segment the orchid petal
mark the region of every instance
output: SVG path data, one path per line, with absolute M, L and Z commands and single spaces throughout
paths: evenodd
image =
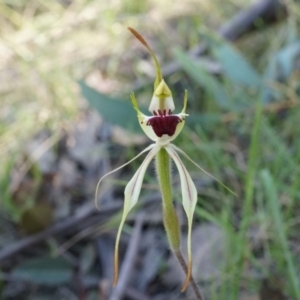
M 151 150 L 152 149 L 157 145 L 154 144 L 152 144 L 149 146 L 132 159 L 119 167 L 107 173 L 99 179 L 99 180 L 96 187 L 95 196 L 95 205 L 97 209 L 99 209 L 97 201 L 98 197 L 99 188 L 101 183 L 104 178 L 113 173 L 121 169 L 132 162 L 144 153 Z
M 231 193 L 237 197 L 237 194 L 234 192 L 228 187 L 215 177 L 205 170 L 189 157 L 186 153 L 176 146 L 172 144 L 170 144 L 170 147 L 184 156 L 190 161 L 199 169 L 207 175 L 216 181 L 227 190 Z
M 185 90 L 184 98 L 184 102 L 183 109 L 181 113 L 184 114 L 185 114 L 186 109 L 187 105 L 188 96 L 188 92 L 189 91 Z
M 114 260 L 114 285 L 116 285 L 118 278 L 118 272 L 119 266 L 118 262 L 119 242 L 123 226 L 125 222 L 127 216 L 130 211 L 135 205 L 137 203 L 141 188 L 145 173 L 148 166 L 151 161 L 161 148 L 158 146 L 154 146 L 148 154 L 139 168 L 127 185 L 124 192 L 125 197 L 124 202 L 124 206 L 123 213 L 119 227 L 116 239 L 115 247 Z
M 137 112 L 137 116 L 139 121 L 139 123 L 142 129 L 145 133 L 152 141 L 156 141 L 157 140 L 157 136 L 154 131 L 152 127 L 147 125 L 147 123 L 150 117 L 147 116 L 142 113 L 139 109 L 134 93 L 132 93 L 131 96 L 132 103 L 134 108 Z
M 177 167 L 179 173 L 181 184 L 182 195 L 183 205 L 188 221 L 188 228 L 187 245 L 188 263 L 188 267 L 186 279 L 184 284 L 181 291 L 185 291 L 187 287 L 191 277 L 192 264 L 191 241 L 192 222 L 196 204 L 197 202 L 197 191 L 195 185 L 180 158 L 173 147 L 169 144 L 165 149 L 174 161 Z

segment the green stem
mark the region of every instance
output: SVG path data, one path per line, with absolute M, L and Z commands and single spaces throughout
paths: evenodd
M 172 191 L 170 169 L 170 159 L 169 155 L 163 147 L 158 153 L 156 158 L 157 168 L 156 169 L 161 192 L 162 196 L 163 216 L 165 229 L 168 237 L 171 248 L 176 257 L 185 273 L 186 274 L 188 273 L 188 269 L 180 249 L 180 228 L 178 218 L 172 202 Z M 195 294 L 197 300 L 204 300 L 204 298 L 201 294 L 199 289 L 192 275 L 190 281 Z
M 158 179 L 162 196 L 163 215 L 165 230 L 166 230 L 169 241 L 172 251 L 178 251 L 180 247 L 180 230 L 178 218 L 172 202 L 172 192 L 170 170 L 170 159 L 169 155 L 163 147 L 158 153 L 156 158 L 157 167 L 156 172 L 157 170 Z

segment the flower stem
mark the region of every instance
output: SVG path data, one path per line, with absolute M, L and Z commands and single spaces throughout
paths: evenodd
M 178 218 L 172 202 L 172 190 L 171 186 L 170 165 L 170 159 L 169 155 L 163 147 L 157 154 L 156 160 L 157 164 L 157 169 L 156 169 L 160 186 L 160 189 L 162 194 L 162 198 L 163 214 L 164 224 L 172 251 L 177 251 L 180 247 L 180 228 Z
M 165 149 L 161 148 L 156 157 L 156 169 L 162 197 L 163 217 L 165 229 L 166 231 L 171 249 L 175 255 L 186 275 L 188 273 L 188 269 L 184 259 L 180 250 L 180 227 L 178 218 L 172 202 L 172 197 L 171 174 L 170 159 L 169 155 Z M 190 282 L 191 280 L 191 285 L 198 300 L 204 300 L 194 279 L 191 275 Z

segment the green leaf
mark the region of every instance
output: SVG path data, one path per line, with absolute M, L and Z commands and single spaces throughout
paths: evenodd
M 229 43 L 220 37 L 215 36 L 211 33 L 201 33 L 202 36 L 208 44 L 211 49 L 214 56 L 219 61 L 222 66 L 225 75 L 235 84 L 240 84 L 251 87 L 260 88 L 262 84 L 262 79 L 259 73 L 254 69 L 243 55 L 234 47 Z
M 215 113 L 195 114 L 191 112 L 188 118 L 186 118 L 186 124 L 190 126 L 199 125 L 204 128 L 210 128 L 211 126 L 215 126 L 221 123 L 222 121 L 222 114 Z
M 264 79 L 265 83 L 266 81 L 266 86 L 264 87 L 262 95 L 263 95 L 263 103 L 268 103 L 272 101 L 273 100 L 278 100 L 282 97 L 282 93 L 279 91 L 273 88 L 271 85 L 272 82 L 276 82 L 278 79 L 279 71 L 277 59 L 277 56 L 273 56 L 269 58 L 269 61 L 267 66 L 265 70 Z
M 93 108 L 97 110 L 101 116 L 113 124 L 118 125 L 126 129 L 131 130 L 137 132 L 141 132 L 140 126 L 139 126 L 136 112 L 133 108 L 129 99 L 127 102 L 122 100 L 109 97 L 107 95 L 100 93 L 92 88 L 86 85 L 83 81 L 79 81 L 79 86 L 80 84 L 82 94 Z
M 234 109 L 233 103 L 230 103 L 229 98 L 226 92 L 221 83 L 218 82 L 212 75 L 208 73 L 204 67 L 198 64 L 185 53 L 179 49 L 174 49 L 174 53 L 175 57 L 182 67 L 195 82 L 201 85 L 211 94 L 218 105 L 223 108 L 228 109 Z
M 277 56 L 279 67 L 281 71 L 281 79 L 287 80 L 288 78 L 296 68 L 295 62 L 300 53 L 300 42 L 299 40 L 285 47 L 280 51 L 278 52 Z
M 264 75 L 264 81 L 268 83 L 268 86 L 264 87 L 263 96 L 264 104 L 275 100 L 279 101 L 283 96 L 283 92 L 271 87 L 270 83 L 279 81 L 282 82 L 286 82 L 296 68 L 295 62 L 300 53 L 300 41 L 298 40 L 283 48 L 279 51 L 274 54 L 270 57 L 269 62 Z
M 282 248 L 282 254 L 284 257 L 286 265 L 287 274 L 289 277 L 289 281 L 293 290 L 294 295 L 295 299 L 300 299 L 300 295 L 299 276 L 297 273 L 297 265 L 295 262 L 292 251 L 291 252 L 287 234 L 285 227 L 285 222 L 283 216 L 282 210 L 279 199 L 276 182 L 275 182 L 273 177 L 269 170 L 262 170 L 260 174 L 265 191 L 266 199 L 268 204 L 269 212 L 272 217 L 274 223 L 272 225 L 276 233 L 277 240 Z
M 222 44 L 221 47 L 213 47 L 213 54 L 218 60 L 221 64 L 225 73 L 230 80 L 234 83 L 242 84 L 246 86 L 260 88 L 262 81 L 260 75 L 256 72 L 248 62 L 238 51 L 228 44 Z
M 16 276 L 32 282 L 36 284 L 53 285 L 58 285 L 63 284 L 70 281 L 72 276 L 72 266 L 67 261 L 60 257 L 56 258 L 45 257 L 43 258 L 37 258 L 25 261 L 20 264 L 13 270 L 12 274 Z

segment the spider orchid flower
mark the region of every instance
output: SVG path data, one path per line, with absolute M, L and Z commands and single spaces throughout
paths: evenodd
M 140 194 L 142 184 L 146 170 L 151 161 L 156 158 L 158 178 L 162 195 L 164 223 L 172 251 L 176 253 L 180 248 L 180 232 L 178 219 L 172 203 L 172 193 L 170 173 L 170 158 L 174 161 L 179 173 L 181 183 L 182 199 L 183 208 L 186 214 L 188 223 L 187 250 L 188 261 L 186 275 L 186 279 L 182 289 L 183 292 L 187 287 L 191 277 L 192 267 L 191 242 L 192 221 L 197 201 L 197 190 L 189 174 L 179 156 L 179 154 L 183 155 L 202 171 L 219 182 L 216 178 L 212 176 L 204 170 L 196 163 L 183 151 L 171 143 L 179 134 L 183 128 L 185 123 L 187 102 L 188 94 L 185 89 L 185 92 L 182 111 L 178 114 L 172 114 L 175 108 L 171 92 L 169 88 L 162 77 L 161 70 L 157 59 L 153 52 L 141 35 L 137 33 L 134 29 L 128 28 L 133 34 L 148 50 L 154 60 L 156 69 L 156 79 L 154 85 L 154 92 L 150 103 L 149 110 L 152 115 L 148 117 L 142 113 L 139 108 L 135 97 L 132 92 L 131 99 L 134 108 L 137 112 L 137 116 L 140 126 L 153 143 L 132 159 L 123 165 L 103 176 L 99 181 L 96 190 L 95 202 L 96 201 L 99 187 L 103 178 L 129 164 L 143 154 L 148 152 L 146 157 L 132 178 L 125 187 L 124 208 L 116 239 L 114 259 L 114 286 L 117 283 L 119 267 L 118 257 L 120 236 L 127 216 L 132 208 L 136 205 Z

